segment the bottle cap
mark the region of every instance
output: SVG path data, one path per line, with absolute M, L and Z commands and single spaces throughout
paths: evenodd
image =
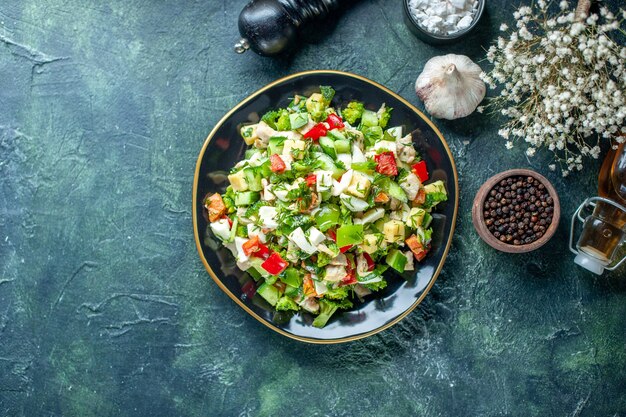
M 593 257 L 581 252 L 576 255 L 574 262 L 578 265 L 598 275 L 602 275 L 604 268 L 605 264 L 599 260 Z

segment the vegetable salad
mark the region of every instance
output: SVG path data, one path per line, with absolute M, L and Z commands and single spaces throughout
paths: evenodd
M 352 101 L 343 109 L 331 107 L 335 92 L 331 87 L 323 86 L 309 97 L 296 96 L 287 107 L 267 112 L 257 124 L 243 126 L 240 133 L 248 148 L 244 159 L 236 164 L 228 177 L 230 184 L 224 194 L 214 193 L 204 200 L 212 232 L 236 257 L 238 267 L 249 272 L 256 282 L 256 292 L 278 311 L 307 311 L 316 315 L 313 325 L 322 328 L 337 310 L 351 308 L 354 302 L 388 285 L 383 274 L 390 267 L 400 273 L 412 270 L 427 256 L 431 241 L 431 209 L 448 198 L 442 181 L 429 182 L 428 168 L 413 146 L 411 134 L 404 135 L 402 126 L 388 127 L 392 110 L 384 104 L 376 111 L 368 110 L 362 102 Z

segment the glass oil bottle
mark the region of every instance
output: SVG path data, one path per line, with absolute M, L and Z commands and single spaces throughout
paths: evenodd
M 570 236 L 570 250 L 576 254 L 575 263 L 599 275 L 603 273 L 604 269 L 612 270 L 618 267 L 626 258 L 616 259 L 620 247 L 626 239 L 626 146 L 623 142 L 615 149 L 611 149 L 602 164 L 598 178 L 598 197 L 589 198 L 578 208 L 572 219 L 572 228 Z M 574 249 L 573 247 L 575 219 L 577 219 L 583 223 L 583 229 Z M 583 213 L 591 208 L 594 210 L 584 219 Z

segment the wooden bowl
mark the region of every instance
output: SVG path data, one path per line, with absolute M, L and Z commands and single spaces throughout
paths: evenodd
M 510 253 L 523 253 L 532 251 L 544 245 L 554 234 L 558 226 L 560 217 L 560 203 L 556 191 L 550 182 L 546 178 L 534 171 L 526 169 L 512 169 L 500 173 L 488 179 L 479 189 L 474 200 L 472 210 L 472 220 L 475 228 L 481 238 L 492 247 L 500 251 Z M 545 186 L 553 200 L 553 208 L 552 221 L 542 237 L 532 243 L 520 245 L 515 245 L 503 242 L 498 239 L 489 231 L 484 219 L 483 210 L 484 203 L 488 194 L 493 187 L 502 180 L 513 176 L 522 176 L 526 177 L 530 176 L 536 179 Z

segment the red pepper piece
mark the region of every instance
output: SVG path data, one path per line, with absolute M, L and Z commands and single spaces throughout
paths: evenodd
M 277 275 L 284 271 L 288 267 L 288 262 L 282 259 L 278 253 L 274 252 L 261 264 L 261 267 L 269 273 L 273 275 Z
M 336 232 L 332 229 L 331 229 L 327 231 L 327 233 L 334 242 L 336 242 Z
M 270 167 L 272 172 L 279 173 L 283 173 L 286 169 L 286 165 L 282 159 L 278 154 L 274 154 L 270 156 Z
M 318 140 L 321 136 L 325 136 L 328 130 L 325 124 L 323 123 L 319 123 L 314 126 L 306 133 L 304 134 L 304 138 L 308 138 L 314 140 Z
M 341 253 L 344 253 L 350 250 L 353 246 L 354 245 L 346 245 L 348 246 L 341 247 L 340 250 Z
M 311 187 L 316 184 L 316 175 L 314 174 L 310 174 L 305 178 L 307 186 Z
M 368 267 L 368 271 L 370 271 L 374 270 L 375 266 L 375 263 L 371 257 L 368 253 L 364 252 L 363 255 L 367 262 Z
M 429 179 L 429 175 L 427 169 L 426 164 L 424 160 L 423 160 L 413 165 L 412 166 L 412 170 L 414 174 L 418 176 L 421 182 L 425 182 Z
M 269 248 L 265 245 L 259 242 L 258 246 L 258 250 L 252 254 L 252 256 L 263 259 L 267 259 L 269 257 L 270 253 L 270 252 Z
M 329 131 L 330 130 L 337 128 L 344 128 L 345 126 L 342 119 L 336 114 L 332 113 L 330 114 L 329 114 L 326 120 L 330 127 Z
M 397 166 L 393 152 L 387 151 L 375 156 L 375 161 L 377 162 L 376 171 L 384 175 L 395 176 L 398 174 Z

